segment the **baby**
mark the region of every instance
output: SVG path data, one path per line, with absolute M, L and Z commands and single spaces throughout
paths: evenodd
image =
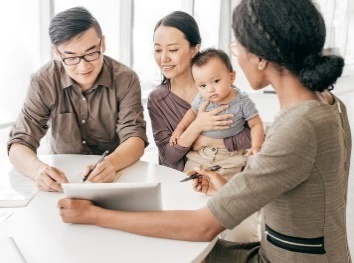
M 187 112 L 173 133 L 170 139 L 171 144 L 177 143 L 179 137 L 185 130 L 196 118 L 199 108 L 206 101 L 210 101 L 205 110 L 209 111 L 226 104 L 230 107 L 221 114 L 234 114 L 233 121 L 228 129 L 205 131 L 202 135 L 220 139 L 234 136 L 248 127 L 250 128 L 251 142 L 251 148 L 233 151 L 229 151 L 225 148 L 210 146 L 191 150 L 187 155 L 187 160 L 184 171 L 188 171 L 193 169 L 193 167 L 203 167 L 208 168 L 212 166 L 219 165 L 223 168 L 217 172 L 223 175 L 226 180 L 228 180 L 243 169 L 247 162 L 247 157 L 260 151 L 264 138 L 264 130 L 262 121 L 254 104 L 248 96 L 232 85 L 235 79 L 235 72 L 232 67 L 230 59 L 226 53 L 221 50 L 211 49 L 206 49 L 195 56 L 192 60 L 192 75 L 199 92 L 192 103 L 192 107 Z M 233 230 L 224 232 L 222 237 L 229 240 L 246 242 L 259 240 L 257 233 L 258 217 L 257 212 L 244 221 Z

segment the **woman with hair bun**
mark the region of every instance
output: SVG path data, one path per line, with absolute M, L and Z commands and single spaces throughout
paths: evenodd
M 224 178 L 216 172 L 199 169 L 195 170 L 204 176 L 194 179 L 193 185 L 196 191 L 212 195 L 205 207 L 194 211 L 165 211 L 150 213 L 129 213 L 118 211 L 109 211 L 94 206 L 89 201 L 63 200 L 59 202 L 62 218 L 68 222 L 85 222 L 150 236 L 197 241 L 211 240 L 226 228 L 232 229 L 250 215 L 262 208 L 264 212 L 261 231 L 262 237 L 261 242 L 245 243 L 235 243 L 219 239 L 207 258 L 205 262 L 227 262 L 318 263 L 351 263 L 347 241 L 346 218 L 347 191 L 352 142 L 346 107 L 339 99 L 330 92 L 342 71 L 345 62 L 339 56 L 323 54 L 326 30 L 323 18 L 311 0 L 241 0 L 233 15 L 233 28 L 236 39 L 231 48 L 253 89 L 258 90 L 270 85 L 275 89 L 281 108 L 272 126 L 267 132 L 266 138 L 261 150 L 241 173 L 233 177 L 226 183 Z M 88 220 L 95 217 L 93 223 Z

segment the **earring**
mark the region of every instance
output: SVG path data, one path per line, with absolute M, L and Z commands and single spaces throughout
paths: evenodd
M 258 64 L 258 68 L 261 72 L 263 70 L 263 66 L 259 65 Z

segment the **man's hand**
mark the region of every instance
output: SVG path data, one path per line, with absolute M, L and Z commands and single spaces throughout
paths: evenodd
M 94 170 L 91 173 L 87 179 L 87 181 L 89 181 L 93 183 L 109 183 L 115 181 L 117 178 L 116 172 L 114 167 L 110 160 L 106 160 L 108 159 L 106 157 L 102 162 L 98 164 Z M 95 165 L 93 164 L 86 166 L 83 171 L 83 176 L 87 175 L 93 167 Z
M 54 191 L 63 192 L 61 185 L 63 183 L 67 183 L 68 181 L 64 173 L 60 170 L 54 167 L 48 166 L 50 165 L 46 165 L 40 169 L 38 175 L 34 178 L 37 182 L 37 186 L 39 190 L 44 191 Z

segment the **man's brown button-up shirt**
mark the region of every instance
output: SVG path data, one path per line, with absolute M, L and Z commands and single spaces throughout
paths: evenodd
M 51 148 L 54 153 L 100 154 L 106 150 L 112 152 L 121 143 L 131 137 L 141 137 L 147 144 L 146 125 L 143 115 L 143 107 L 141 101 L 141 91 L 139 79 L 133 70 L 105 55 L 103 67 L 94 86 L 90 89 L 83 92 L 66 73 L 60 61 L 53 61 L 48 63 L 32 76 L 30 85 L 26 99 L 18 118 L 11 131 L 8 143 L 8 151 L 13 143 L 19 143 L 27 146 L 36 152 L 41 139 L 51 127 Z

